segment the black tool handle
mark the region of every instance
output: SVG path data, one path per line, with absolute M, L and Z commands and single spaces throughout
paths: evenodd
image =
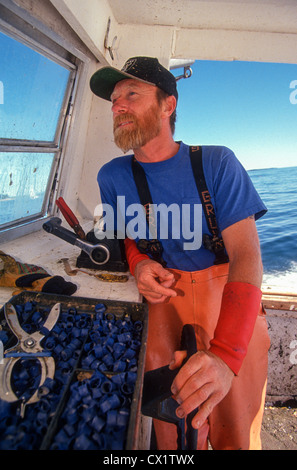
M 193 417 L 197 412 L 197 409 L 187 416 L 187 432 L 185 432 L 185 419 L 180 420 L 175 413 L 176 408 L 180 405 L 172 398 L 171 385 L 173 381 L 180 369 L 171 370 L 167 365 L 147 372 L 144 375 L 142 403 L 142 414 L 167 422 L 177 424 L 178 428 L 178 449 L 185 450 L 195 450 L 197 447 L 198 431 L 191 427 L 191 421 Z M 187 357 L 182 365 L 194 354 L 197 352 L 196 340 L 194 326 L 187 324 L 183 327 L 181 339 L 180 350 L 187 350 Z
M 194 327 L 189 324 L 185 324 L 182 331 L 181 346 L 181 350 L 187 350 L 187 357 L 185 362 L 194 354 L 197 352 L 197 346 L 195 332 Z M 186 445 L 188 450 L 197 450 L 198 431 L 192 427 L 191 422 L 193 418 L 198 411 L 198 407 L 191 412 L 187 416 L 186 421 L 187 425 L 186 436 Z
M 48 221 L 43 224 L 43 229 L 47 232 L 52 234 L 56 236 L 73 245 L 77 242 L 78 238 L 76 234 L 61 226 L 61 219 L 57 217 L 53 217 Z
M 194 354 L 197 352 L 197 346 L 195 332 L 193 325 L 189 324 L 185 324 L 182 331 L 181 342 L 181 350 L 186 350 L 187 352 L 187 359 L 188 359 Z

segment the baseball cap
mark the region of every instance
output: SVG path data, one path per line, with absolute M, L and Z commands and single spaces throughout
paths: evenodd
M 120 81 L 126 79 L 136 79 L 141 81 L 158 87 L 170 95 L 174 95 L 177 100 L 178 96 L 176 82 L 174 75 L 168 70 L 160 64 L 157 58 L 145 57 L 139 57 L 129 58 L 121 70 L 119 70 L 110 66 L 104 66 L 94 73 L 90 81 L 90 87 L 93 93 L 106 100 L 112 100 L 110 98 L 116 84 Z

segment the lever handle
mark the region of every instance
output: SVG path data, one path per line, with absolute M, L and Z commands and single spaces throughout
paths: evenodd
M 43 229 L 47 232 L 52 234 L 56 236 L 73 245 L 75 245 L 78 239 L 77 235 L 65 228 L 61 226 L 61 219 L 57 217 L 53 217 L 53 218 L 43 224 Z
M 177 418 L 175 411 L 178 405 L 171 397 L 171 385 L 175 377 L 180 369 L 170 370 L 167 365 L 156 369 L 145 373 L 144 378 L 142 404 L 142 413 L 147 416 L 150 416 L 157 419 L 176 424 L 179 426 L 179 433 L 178 443 L 181 449 L 189 449 L 193 450 L 197 448 L 198 432 L 196 429 L 192 428 L 191 423 L 193 416 L 197 413 L 198 409 L 193 410 L 186 418 L 187 428 L 185 432 L 185 421 Z M 183 365 L 197 350 L 195 331 L 193 325 L 187 324 L 183 326 L 180 349 L 187 351 L 187 358 L 184 360 Z
M 93 262 L 98 265 L 103 265 L 109 260 L 110 256 L 110 252 L 108 248 L 103 244 L 99 244 L 95 245 L 85 240 L 81 240 L 77 235 L 72 232 L 61 226 L 61 219 L 57 217 L 53 217 L 53 218 L 43 224 L 43 229 L 48 232 L 81 249 L 86 253 L 87 253 Z
M 187 351 L 187 357 L 185 363 L 191 356 L 197 352 L 197 346 L 194 327 L 190 324 L 185 324 L 182 331 L 181 344 L 181 349 Z M 196 449 L 198 437 L 198 431 L 191 426 L 191 422 L 193 418 L 198 411 L 198 407 L 191 412 L 187 416 L 186 421 L 187 423 L 186 438 L 188 449 L 192 449 L 192 450 Z
M 187 360 L 194 354 L 197 352 L 197 346 L 194 327 L 190 324 L 185 324 L 183 327 L 181 339 L 181 350 L 186 350 L 187 352 Z
M 78 220 L 75 215 L 71 210 L 62 197 L 61 197 L 56 200 L 56 204 L 59 208 L 68 223 L 73 229 L 78 236 L 79 238 L 84 239 L 86 238 L 85 232 L 83 230 Z

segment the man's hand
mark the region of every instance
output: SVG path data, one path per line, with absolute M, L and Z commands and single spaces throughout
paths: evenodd
M 180 405 L 176 411 L 177 416 L 181 418 L 188 414 L 199 406 L 199 411 L 194 417 L 192 421 L 193 428 L 197 429 L 203 424 L 210 414 L 215 406 L 226 396 L 231 386 L 234 374 L 224 361 L 215 355 L 207 351 L 199 351 L 191 357 L 179 371 L 172 384 L 171 390 L 176 400 Z M 174 358 L 170 364 L 170 369 L 179 368 L 186 357 L 186 351 L 175 351 Z
M 139 291 L 149 302 L 154 304 L 163 302 L 169 297 L 174 297 L 177 295 L 175 291 L 169 288 L 174 284 L 175 280 L 174 275 L 164 268 L 158 262 L 151 260 L 143 260 L 136 264 L 135 273 L 135 278 L 137 282 L 137 286 Z

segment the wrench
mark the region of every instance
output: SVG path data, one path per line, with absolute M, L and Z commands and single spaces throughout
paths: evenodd
M 43 224 L 43 228 L 46 232 L 50 233 L 79 248 L 88 254 L 92 262 L 98 265 L 104 264 L 109 260 L 110 256 L 110 251 L 103 243 L 94 245 L 86 240 L 82 240 L 75 234 L 62 226 L 61 225 L 61 219 L 57 217 L 53 217 L 48 221 Z

